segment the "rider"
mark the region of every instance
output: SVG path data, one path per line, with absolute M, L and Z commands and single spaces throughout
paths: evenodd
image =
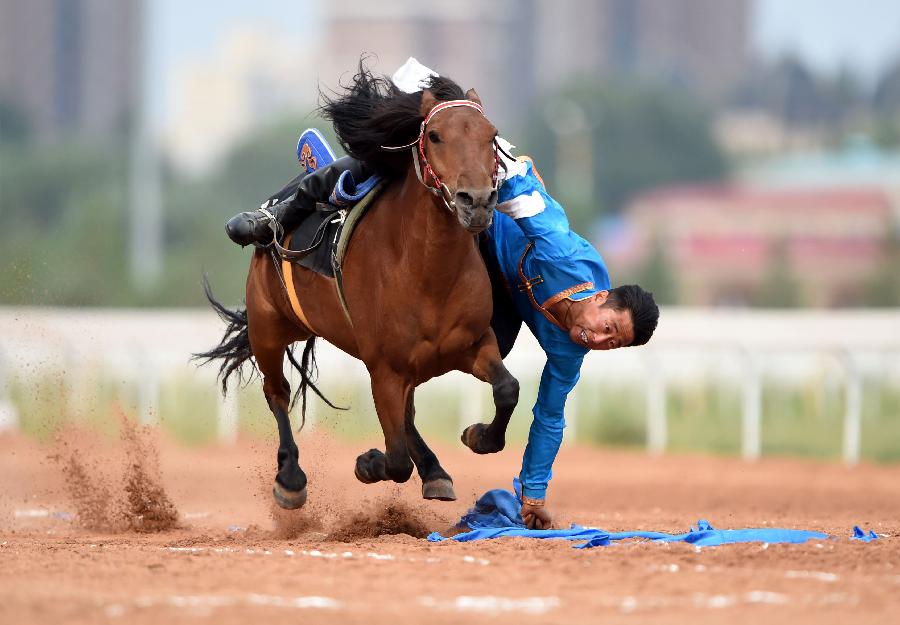
M 524 320 L 547 355 L 519 477 L 522 519 L 528 527 L 542 529 L 552 527 L 552 516 L 544 503 L 551 470 L 563 437 L 565 400 L 578 381 L 583 358 L 590 350 L 606 350 L 646 344 L 656 328 L 659 312 L 652 294 L 633 284 L 612 288 L 606 267 L 598 252 L 583 238 L 571 231 L 563 207 L 548 194 L 532 162 L 525 158 L 513 159 L 509 154 L 512 146 L 501 139 L 506 176 L 498 195 L 497 211 L 492 224 L 480 237 L 479 244 L 491 278 L 494 308 L 491 324 L 504 359 L 511 349 Z M 326 199 L 341 172 L 350 168 L 356 180 L 363 180 L 367 173 L 358 162 L 346 156 L 327 167 L 298 178 L 265 203 L 262 210 L 237 215 L 226 224 L 227 233 L 237 244 L 268 244 L 273 238 L 272 217 L 287 231 L 296 226 L 305 211 L 314 209 L 316 202 Z M 421 90 L 422 81 L 437 74 L 411 58 L 393 76 L 394 84 L 409 93 Z

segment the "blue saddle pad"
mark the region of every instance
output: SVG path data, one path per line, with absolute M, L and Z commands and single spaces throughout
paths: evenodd
M 373 175 L 361 182 L 357 183 L 351 171 L 344 171 L 339 177 L 337 182 L 329 198 L 329 202 L 334 205 L 343 208 L 354 204 L 360 200 L 373 189 L 380 180 L 379 176 Z
M 337 159 L 334 152 L 322 134 L 316 128 L 309 128 L 302 132 L 297 143 L 296 153 L 298 161 L 307 174 L 330 164 Z

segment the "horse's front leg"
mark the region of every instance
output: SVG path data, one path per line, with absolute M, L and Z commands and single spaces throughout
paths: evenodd
M 461 435 L 462 442 L 474 452 L 480 454 L 494 453 L 502 450 L 505 445 L 505 435 L 512 413 L 518 402 L 519 390 L 519 383 L 506 368 L 501 357 L 493 330 L 489 330 L 477 344 L 461 369 L 492 385 L 495 408 L 495 415 L 490 424 L 479 423 L 468 426 Z
M 355 476 L 364 483 L 390 480 L 400 483 L 406 482 L 411 476 L 414 466 L 408 451 L 405 424 L 405 415 L 407 399 L 412 391 L 412 385 L 392 372 L 383 370 L 371 370 L 371 377 L 373 397 L 377 413 L 385 439 L 385 453 L 373 448 L 356 459 Z

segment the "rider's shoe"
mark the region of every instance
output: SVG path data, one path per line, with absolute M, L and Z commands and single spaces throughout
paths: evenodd
M 271 244 L 274 238 L 280 237 L 283 232 L 293 231 L 302 221 L 304 217 L 315 210 L 318 203 L 328 203 L 332 191 L 343 173 L 349 171 L 353 180 L 366 180 L 371 174 L 362 163 L 349 156 L 345 156 L 324 167 L 297 178 L 284 189 L 264 203 L 260 209 L 241 213 L 231 218 L 225 225 L 225 230 L 231 240 L 242 246 L 253 244 L 265 246 Z
M 275 237 L 275 231 L 272 226 L 274 220 L 277 224 L 277 215 L 278 209 L 282 208 L 282 204 L 288 204 L 290 199 L 278 205 L 266 207 L 266 205 L 254 211 L 243 212 L 233 217 L 226 222 L 225 227 L 226 232 L 230 239 L 243 247 L 250 244 L 267 245 L 271 243 Z

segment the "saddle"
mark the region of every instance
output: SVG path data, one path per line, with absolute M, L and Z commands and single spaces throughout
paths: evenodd
M 349 170 L 341 174 L 327 203 L 318 203 L 315 211 L 309 214 L 292 233 L 285 236 L 284 247 L 294 253 L 285 258 L 327 277 L 335 278 L 335 258 L 339 261 L 343 258 L 335 255 L 342 237 L 349 238 L 356 225 L 376 196 L 381 187 L 380 177 L 372 176 L 358 185 Z M 348 222 L 352 225 L 347 227 Z
M 350 319 L 343 288 L 342 275 L 343 260 L 354 230 L 385 184 L 378 176 L 372 176 L 358 185 L 350 171 L 343 171 L 327 201 L 316 204 L 316 210 L 305 217 L 294 231 L 286 235 L 278 248 L 285 285 L 292 308 L 303 324 L 315 332 L 304 314 L 293 285 L 292 272 L 294 263 L 335 280 L 339 298 L 346 317 Z M 297 148 L 298 158 L 308 173 L 333 162 L 333 152 L 319 133 L 307 131 L 301 137 Z
M 293 259 L 285 259 L 330 278 L 335 278 L 339 270 L 349 240 L 355 228 L 384 185 L 374 176 L 366 181 L 369 190 L 360 193 L 360 198 L 353 204 L 345 204 L 321 203 L 317 204 L 316 211 L 307 216 L 296 229 L 285 237 L 284 248 L 299 255 Z

